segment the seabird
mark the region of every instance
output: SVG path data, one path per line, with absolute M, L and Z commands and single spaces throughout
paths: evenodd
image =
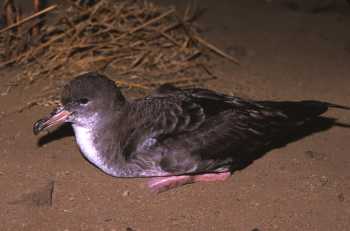
M 330 107 L 350 109 L 346 107 L 324 102 L 314 101 L 284 102 L 258 101 L 248 100 L 201 88 L 181 89 L 168 84 L 162 85 L 151 94 L 141 99 L 131 100 L 126 99 L 113 81 L 104 75 L 94 72 L 89 72 L 77 76 L 64 87 L 61 97 L 62 105 L 46 117 L 37 121 L 34 125 L 33 130 L 35 134 L 54 125 L 65 123 L 71 123 L 74 131 L 77 143 L 83 155 L 93 164 L 107 174 L 116 177 L 149 177 L 148 186 L 152 191 L 160 192 L 186 184 L 203 181 L 214 181 L 225 180 L 230 176 L 234 166 L 241 161 L 241 156 L 250 155 L 265 148 L 275 140 L 285 136 L 291 132 L 300 129 L 306 122 L 316 118 L 323 113 Z

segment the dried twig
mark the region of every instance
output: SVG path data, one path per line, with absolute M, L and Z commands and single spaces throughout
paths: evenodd
M 118 80 L 114 82 L 121 87 L 134 88 L 146 90 L 150 89 L 150 88 L 142 84 L 133 83 L 129 83 L 121 80 Z
M 166 17 L 175 12 L 175 9 L 170 9 L 170 10 L 153 19 L 152 19 L 141 25 L 131 29 L 125 33 L 119 36 L 116 40 L 123 38 L 129 34 L 135 33 L 136 32 L 156 22 L 160 20 L 165 17 Z
M 48 7 L 43 10 L 38 12 L 15 23 L 5 28 L 0 30 L 0 33 L 2 33 L 19 26 L 31 20 L 36 18 L 53 10 L 57 8 L 58 7 L 57 5 L 53 5 L 53 6 Z
M 216 53 L 229 60 L 235 63 L 236 64 L 240 65 L 240 62 L 235 58 L 221 50 L 215 46 L 204 39 L 197 35 L 192 35 L 192 38 L 196 40 L 200 43 Z

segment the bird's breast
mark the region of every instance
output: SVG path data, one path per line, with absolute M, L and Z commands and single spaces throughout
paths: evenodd
M 106 161 L 103 155 L 97 148 L 96 142 L 98 142 L 99 141 L 95 139 L 95 135 L 93 130 L 89 128 L 81 127 L 82 126 L 73 125 L 74 133 L 75 133 L 76 141 L 83 155 L 92 163 L 106 173 L 111 175 L 115 175 L 115 171 L 111 166 L 107 165 Z

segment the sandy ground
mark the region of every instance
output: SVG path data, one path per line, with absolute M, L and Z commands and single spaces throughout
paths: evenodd
M 1 230 L 121 230 L 130 231 L 153 230 L 215 230 L 246 231 L 295 230 L 340 231 L 350 230 L 350 164 L 349 151 L 350 129 L 338 126 L 310 135 L 281 148 L 273 150 L 244 169 L 237 172 L 227 181 L 215 183 L 200 183 L 186 186 L 157 195 L 148 192 L 142 179 L 118 179 L 107 176 L 88 163 L 80 154 L 73 137 L 61 132 L 61 138 L 52 140 L 44 138 L 40 139 L 32 134 L 32 123 L 51 109 L 35 107 L 30 110 L 3 118 L 0 122 L 0 218 Z M 316 14 L 309 13 L 308 8 L 298 8 L 290 4 L 283 4 L 279 1 L 241 0 L 200 0 L 201 6 L 206 9 L 199 21 L 207 38 L 223 49 L 239 58 L 242 63 L 240 67 L 220 58 L 213 60 L 215 73 L 220 78 L 207 84 L 210 88 L 251 98 L 289 100 L 309 99 L 324 100 L 350 106 L 350 6 L 340 0 L 335 8 Z M 0 107 L 1 113 L 10 111 L 27 98 L 35 89 L 14 89 L 6 96 L 0 96 Z M 331 110 L 326 116 L 337 118 L 344 123 L 350 123 L 350 111 Z M 11 70 L 0 77 L 2 88 L 11 77 Z M 187 1 L 157 1 L 163 4 L 176 3 L 181 10 Z

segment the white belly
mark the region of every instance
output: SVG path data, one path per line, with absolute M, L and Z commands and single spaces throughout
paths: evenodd
M 83 155 L 92 163 L 108 174 L 114 175 L 115 171 L 107 166 L 103 157 L 97 150 L 94 144 L 94 137 L 93 132 L 89 129 L 82 127 L 81 126 L 73 125 L 73 127 L 77 143 Z

